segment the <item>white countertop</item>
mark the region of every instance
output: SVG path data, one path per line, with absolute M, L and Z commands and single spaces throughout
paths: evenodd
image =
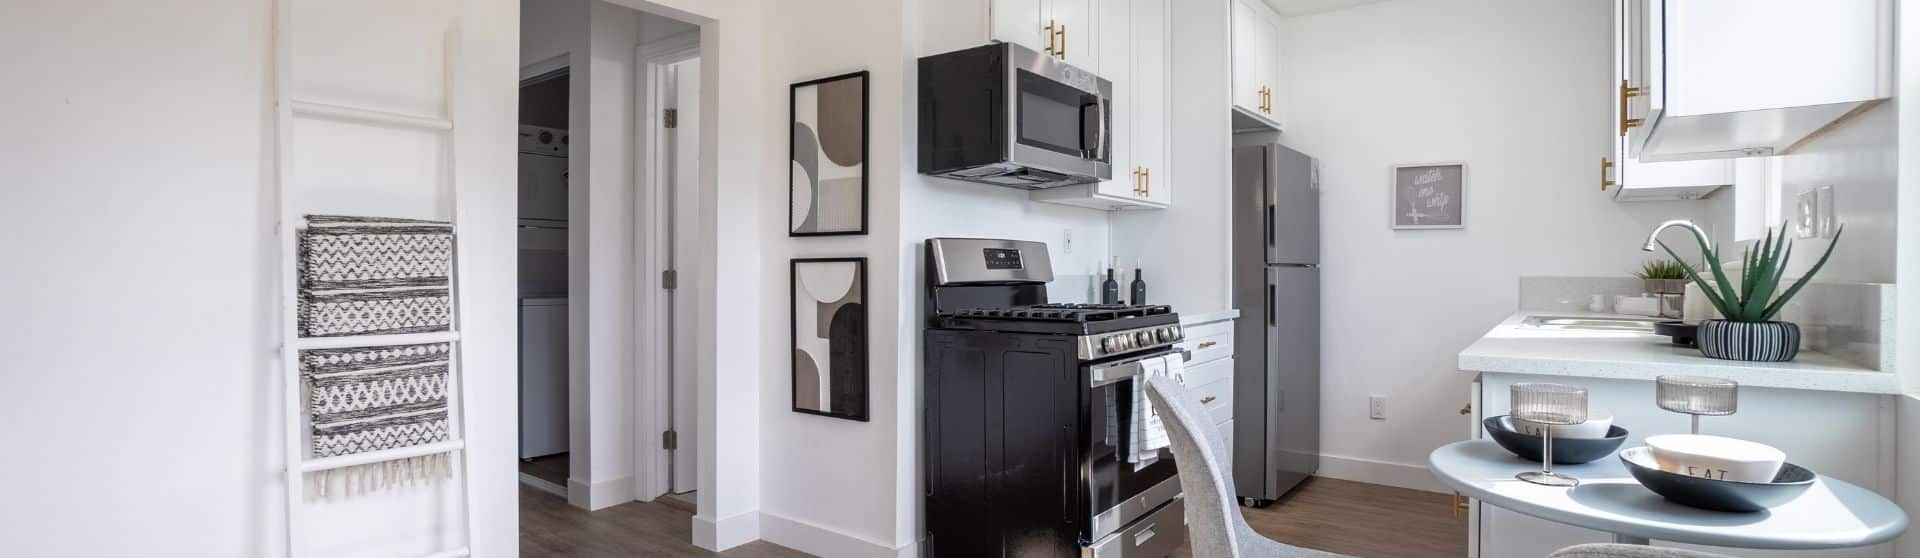
M 1528 374 L 1651 381 L 1660 375 L 1704 375 L 1733 379 L 1744 386 L 1842 392 L 1900 394 L 1899 378 L 1893 373 L 1878 371 L 1821 353 L 1802 350 L 1794 361 L 1781 363 L 1744 362 L 1714 359 L 1702 355 L 1697 349 L 1673 346 L 1667 337 L 1648 333 L 1544 329 L 1521 325 L 1531 315 L 1572 316 L 1606 316 L 1610 315 L 1561 312 L 1521 312 L 1508 318 L 1458 354 L 1458 366 L 1461 371 Z
M 1181 313 L 1179 322 L 1184 326 L 1229 320 L 1238 318 L 1240 314 L 1238 309 L 1229 308 L 1229 309 L 1207 312 L 1191 314 Z

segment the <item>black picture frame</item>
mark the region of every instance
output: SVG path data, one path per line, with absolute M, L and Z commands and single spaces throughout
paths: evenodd
M 789 141 L 789 189 L 788 237 L 842 236 L 863 235 L 869 234 L 869 189 L 871 180 L 870 87 L 870 76 L 867 70 L 854 72 L 795 83 L 790 86 L 788 135 Z M 794 187 L 793 163 L 798 156 L 798 147 L 795 143 L 793 130 L 797 120 L 797 94 L 800 89 L 848 79 L 858 79 L 860 83 L 860 159 L 861 163 L 859 208 L 859 226 L 857 230 L 797 232 L 798 223 L 794 222 L 792 207 L 797 194 Z
M 790 260 L 789 302 L 790 316 L 790 367 L 789 371 L 791 408 L 794 412 L 864 422 L 870 421 L 871 399 L 871 313 L 868 304 L 867 257 L 830 257 L 826 258 L 794 258 Z M 830 360 L 825 368 L 814 364 L 813 369 L 818 376 L 815 382 L 828 379 L 830 388 L 837 387 L 842 379 L 857 379 L 844 399 L 838 392 L 825 400 L 817 400 L 820 409 L 803 407 L 801 397 L 802 371 L 800 338 L 801 334 L 800 309 L 803 303 L 816 304 L 822 301 L 800 299 L 802 265 L 822 263 L 851 263 L 855 266 L 854 284 L 849 290 L 858 292 L 857 312 L 851 316 L 858 328 L 857 346 L 845 352 L 857 352 L 859 356 L 852 364 L 854 373 L 845 378 L 835 378 L 833 367 L 839 362 Z M 845 410 L 835 408 L 834 403 L 847 403 Z M 829 355 L 836 353 L 830 349 Z

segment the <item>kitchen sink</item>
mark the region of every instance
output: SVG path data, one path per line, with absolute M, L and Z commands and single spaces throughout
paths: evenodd
M 1544 329 L 1607 331 L 1626 331 L 1651 333 L 1657 320 L 1648 318 L 1541 316 L 1530 316 L 1524 320 L 1522 326 Z

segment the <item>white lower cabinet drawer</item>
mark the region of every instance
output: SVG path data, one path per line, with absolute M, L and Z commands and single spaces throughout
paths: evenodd
M 1196 365 L 1190 364 L 1186 367 L 1182 383 L 1190 390 L 1222 380 L 1230 380 L 1234 373 L 1234 359 L 1222 359 Z
M 1186 541 L 1186 524 L 1184 498 L 1175 498 L 1159 509 L 1136 521 L 1132 525 L 1093 543 L 1082 555 L 1096 558 L 1165 558 Z
M 1202 408 L 1209 416 L 1212 423 L 1217 425 L 1233 419 L 1233 383 L 1231 378 L 1227 378 L 1196 387 L 1188 387 Z

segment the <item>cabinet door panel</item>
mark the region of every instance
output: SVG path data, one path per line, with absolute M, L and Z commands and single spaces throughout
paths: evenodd
M 1095 17 L 1096 11 L 1093 0 L 1047 0 L 1047 10 L 1049 17 L 1057 26 L 1063 26 L 1057 32 L 1060 40 L 1055 44 L 1065 52 L 1062 59 L 1072 65 L 1099 74 L 1101 70 L 1098 64 L 1099 56 L 1097 40 L 1098 34 L 1098 21 Z
M 1246 110 L 1256 112 L 1260 105 L 1259 98 L 1260 77 L 1256 70 L 1258 54 L 1258 12 L 1244 0 L 1234 0 L 1232 8 L 1232 94 L 1233 104 Z
M 1141 163 L 1137 160 L 1138 150 L 1133 138 L 1137 137 L 1137 114 L 1142 108 L 1142 102 L 1136 92 L 1137 79 L 1128 62 L 1136 53 L 1132 31 L 1133 7 L 1128 0 L 1108 0 L 1099 6 L 1100 58 L 1109 63 L 1097 73 L 1113 84 L 1112 157 L 1113 179 L 1099 183 L 1098 192 L 1105 195 L 1131 198 L 1136 196 L 1134 171 Z
M 1132 157 L 1136 165 L 1148 171 L 1143 180 L 1147 200 L 1158 203 L 1170 203 L 1173 179 L 1167 154 L 1169 125 L 1168 34 L 1168 0 L 1132 0 L 1132 58 L 1131 85 L 1125 89 L 1132 93 Z
M 1268 109 L 1262 113 L 1278 121 L 1279 117 L 1277 103 L 1275 99 L 1280 81 L 1280 33 L 1277 18 L 1274 14 L 1263 7 L 1256 7 L 1255 12 L 1260 16 L 1257 20 L 1256 35 L 1258 41 L 1255 46 L 1259 55 L 1255 60 L 1259 65 L 1255 72 L 1260 78 L 1260 85 L 1266 88 L 1267 94 L 1262 101 Z
M 1019 44 L 1040 52 L 1046 52 L 1048 41 L 1044 29 L 1047 18 L 1043 11 L 1043 0 L 991 0 L 991 36 L 997 40 Z

